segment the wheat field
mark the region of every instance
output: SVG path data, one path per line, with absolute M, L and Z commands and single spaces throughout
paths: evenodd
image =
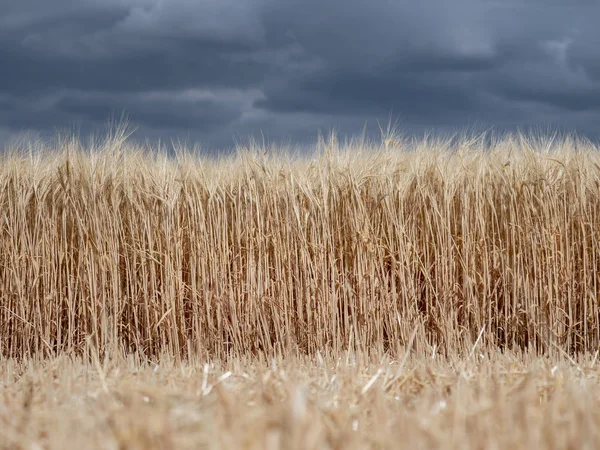
M 596 448 L 599 444 L 597 407 L 599 396 L 597 357 L 600 346 L 600 154 L 593 144 L 576 137 L 538 138 L 521 136 L 406 139 L 384 139 L 382 144 L 361 139 L 321 139 L 311 153 L 254 144 L 239 147 L 234 154 L 216 158 L 177 148 L 174 155 L 130 142 L 121 130 L 100 141 L 83 144 L 75 138 L 22 144 L 5 152 L 0 163 L 0 441 L 8 448 L 339 448 Z

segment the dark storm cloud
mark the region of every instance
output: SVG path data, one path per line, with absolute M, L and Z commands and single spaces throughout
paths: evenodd
M 150 89 L 182 89 L 197 86 L 219 87 L 228 86 L 237 86 L 241 88 L 253 85 L 260 81 L 263 71 L 253 61 L 238 63 L 219 55 L 219 49 L 203 47 L 192 42 L 173 42 L 173 51 L 168 52 L 149 49 L 126 55 L 118 55 L 90 60 L 71 55 L 61 56 L 38 52 L 28 53 L 10 50 L 0 50 L 0 59 L 6 63 L 6 70 L 0 71 L 0 92 L 17 93 L 24 95 L 52 92 L 58 89 L 75 89 L 108 90 L 116 92 L 144 91 Z
M 34 128 L 48 129 L 58 127 L 71 125 L 71 122 L 77 118 L 65 112 L 57 111 L 51 104 L 4 95 L 0 94 L 0 122 L 2 126 L 17 130 L 21 129 Z
M 599 33 L 592 25 L 600 9 L 592 3 L 574 3 L 529 2 L 453 2 L 445 7 L 441 2 L 423 2 L 409 8 L 398 3 L 379 2 L 366 8 L 363 2 L 350 1 L 338 15 L 333 4 L 324 8 L 325 21 L 315 17 L 300 23 L 289 23 L 302 46 L 321 59 L 323 66 L 308 76 L 287 78 L 266 86 L 264 99 L 257 100 L 256 106 L 275 111 L 333 112 L 344 114 L 370 111 L 374 114 L 392 110 L 407 120 L 430 120 L 432 125 L 452 123 L 464 117 L 487 117 L 494 123 L 512 119 L 521 102 L 539 102 L 569 110 L 599 110 L 600 86 L 577 73 L 577 64 L 588 75 L 600 66 L 594 56 Z
M 474 66 L 473 61 L 453 60 L 419 62 L 407 69 L 404 65 L 397 66 L 387 65 L 385 69 L 368 72 L 341 70 L 329 70 L 291 83 L 268 87 L 266 91 L 266 98 L 255 101 L 257 106 L 280 112 L 333 112 L 340 115 L 394 110 L 401 111 L 408 117 L 440 119 L 450 111 L 473 111 L 482 106 L 481 93 L 473 89 L 468 83 L 469 73 L 460 73 L 467 67 L 472 70 L 480 70 L 479 60 Z
M 359 133 L 365 120 L 386 119 L 391 112 L 407 129 L 444 129 L 474 124 L 501 127 L 563 125 L 591 135 L 598 134 L 594 124 L 600 117 L 600 32 L 596 26 L 600 5 L 593 1 L 519 0 L 478 1 L 472 0 L 407 2 L 347 0 L 248 0 L 204 0 L 108 0 L 100 3 L 90 0 L 23 0 L 16 2 L 0 0 L 0 137 L 21 130 L 46 130 L 80 124 L 88 128 L 101 127 L 109 117 L 125 113 L 145 135 L 162 136 L 188 135 L 212 143 L 227 145 L 234 134 L 249 132 L 299 140 L 312 138 L 320 127 Z
M 122 91 L 144 91 L 150 89 L 178 89 L 196 86 L 245 86 L 257 83 L 265 71 L 251 60 L 236 61 L 235 56 L 252 50 L 257 45 L 241 32 L 236 42 L 236 34 L 220 36 L 217 28 L 211 35 L 178 29 L 176 22 L 142 21 L 138 16 L 144 17 L 138 8 L 127 9 L 120 5 L 109 6 L 102 9 L 95 7 L 67 12 L 64 16 L 46 18 L 42 17 L 22 25 L 15 20 L 11 24 L 9 16 L 0 27 L 0 58 L 3 62 L 3 69 L 0 73 L 0 90 L 6 92 L 32 93 L 49 92 L 59 89 L 80 89 Z
M 224 105 L 209 99 L 187 100 L 170 98 L 166 95 L 157 96 L 147 95 L 108 95 L 102 93 L 98 94 L 81 94 L 65 96 L 58 101 L 54 109 L 61 112 L 86 119 L 93 122 L 101 122 L 111 115 L 118 117 L 121 113 L 125 113 L 147 126 L 161 129 L 196 129 L 200 131 L 206 131 L 229 123 L 240 116 L 240 111 L 233 107 Z

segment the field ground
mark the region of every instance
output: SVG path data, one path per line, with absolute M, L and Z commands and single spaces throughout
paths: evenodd
M 337 359 L 233 360 L 226 364 L 204 364 L 200 361 L 174 363 L 165 359 L 158 365 L 133 359 L 87 365 L 66 357 L 40 362 L 0 362 L 0 443 L 0 448 L 47 449 L 199 449 L 343 449 L 375 448 L 528 449 L 579 449 L 600 447 L 600 369 L 593 359 L 574 361 L 512 355 L 475 353 L 471 356 L 449 360 L 414 355 L 393 364 L 388 358 L 365 360 L 347 353 Z
M 0 449 L 171 449 L 188 448 L 343 449 L 347 448 L 564 449 L 600 448 L 600 152 L 589 143 L 572 138 L 531 140 L 511 135 L 490 143 L 483 139 L 405 141 L 384 139 L 385 145 L 353 141 L 321 140 L 313 155 L 296 155 L 253 146 L 224 158 L 202 158 L 181 152 L 174 158 L 126 142 L 118 132 L 89 149 L 74 139 L 55 144 L 33 143 L 6 153 L 0 160 Z

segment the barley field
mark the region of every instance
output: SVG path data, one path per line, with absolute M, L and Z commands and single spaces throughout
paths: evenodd
M 482 137 L 365 140 L 321 139 L 311 153 L 248 143 L 229 156 L 209 157 L 178 147 L 174 155 L 129 141 L 121 130 L 100 141 L 83 144 L 75 138 L 21 144 L 0 156 L 0 448 L 261 448 L 274 449 L 329 448 L 597 448 L 600 444 L 600 391 L 598 359 L 600 344 L 600 155 L 594 144 L 573 136 L 548 138 L 507 135 L 492 139 Z

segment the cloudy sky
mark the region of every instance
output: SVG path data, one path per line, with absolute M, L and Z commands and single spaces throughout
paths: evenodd
M 600 135 L 600 2 L 593 0 L 427 0 L 419 1 L 363 0 L 0 0 L 0 144 L 10 142 L 23 133 L 47 135 L 60 131 L 103 132 L 109 119 L 125 113 L 137 128 L 136 139 L 181 139 L 212 148 L 229 146 L 252 135 L 272 141 L 311 142 L 320 130 L 325 134 L 333 127 L 343 135 L 377 131 L 377 120 L 386 124 L 390 118 L 406 133 L 490 128 L 501 130 L 523 128 L 574 130 L 595 139 Z

